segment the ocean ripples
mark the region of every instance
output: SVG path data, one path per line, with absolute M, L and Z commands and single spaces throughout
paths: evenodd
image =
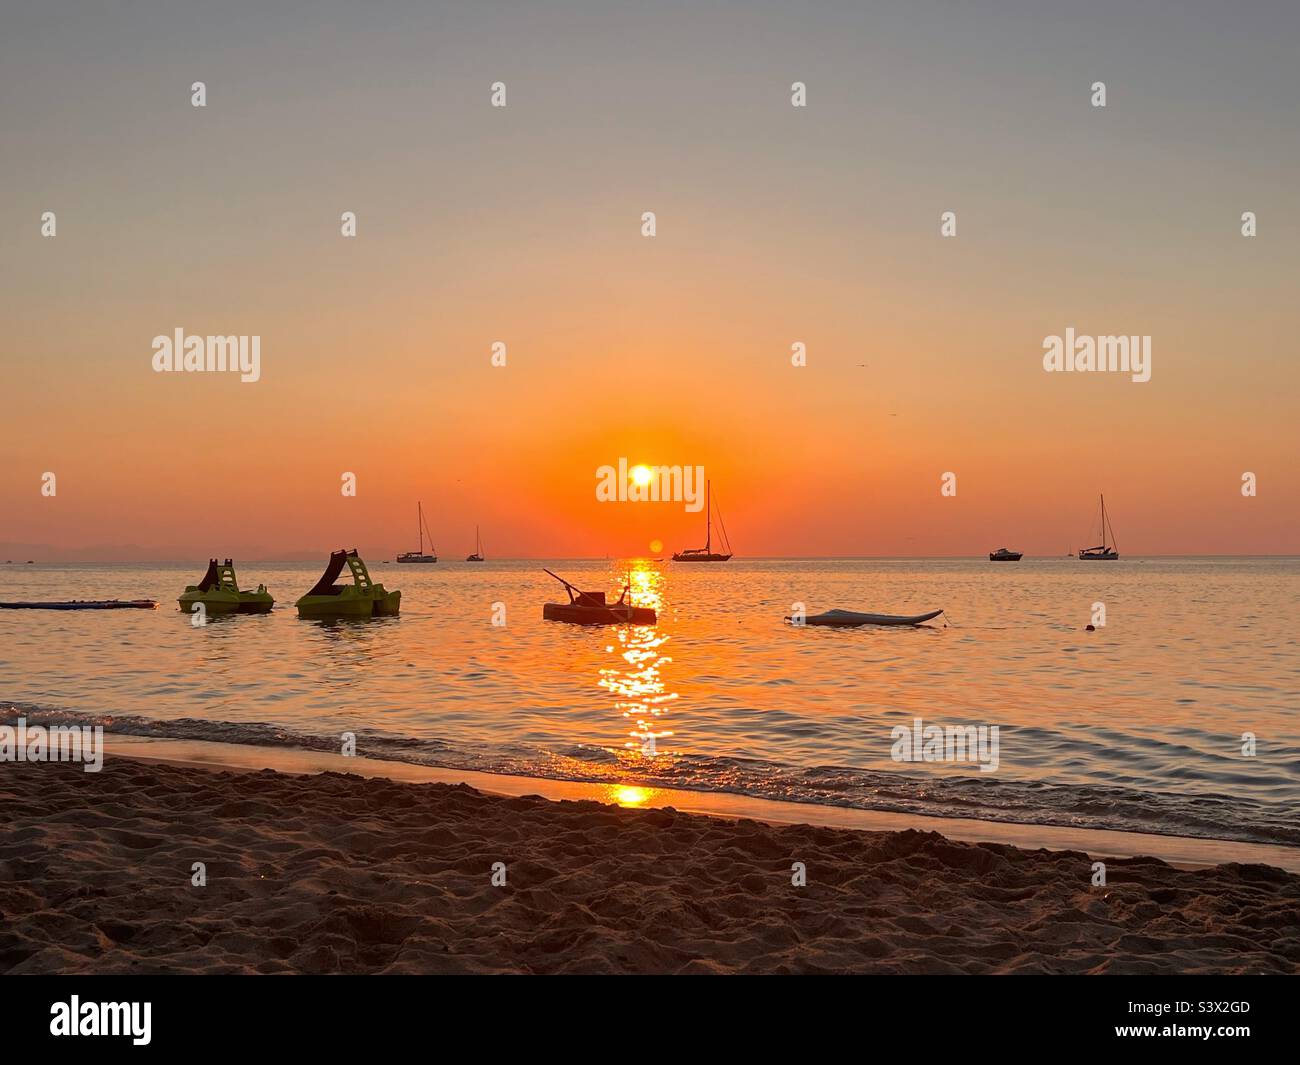
M 0 693 L 18 712 L 79 714 L 135 734 L 336 750 L 341 731 L 355 732 L 369 756 L 487 771 L 736 792 L 770 798 L 888 810 L 1295 843 L 1300 814 L 1300 663 L 1293 638 L 1300 601 L 1300 564 L 1295 560 L 1152 560 L 1098 569 L 1064 560 L 1029 560 L 1012 567 L 969 561 L 742 562 L 712 568 L 606 562 L 555 564 L 585 587 L 615 589 L 631 569 L 636 595 L 661 613 L 656 629 L 582 629 L 540 620 L 541 603 L 555 594 L 537 563 L 504 563 L 383 574 L 403 589 L 403 617 L 369 624 L 329 625 L 301 621 L 284 604 L 315 578 L 317 566 L 243 566 L 240 574 L 267 583 L 283 605 L 267 617 L 234 617 L 197 629 L 170 604 L 194 574 L 177 567 L 27 567 L 6 577 L 8 598 L 97 598 L 104 594 L 151 595 L 165 604 L 159 612 L 73 613 L 6 612 L 0 619 Z M 999 769 L 981 775 L 971 766 L 892 761 L 892 728 L 923 723 L 999 728 Z M 955 623 L 919 629 L 798 630 L 780 620 L 799 601 L 815 612 L 835 606 L 903 613 L 943 607 Z M 1108 601 L 1107 627 L 1085 634 L 1092 602 Z M 507 604 L 509 626 L 492 626 L 492 603 Z

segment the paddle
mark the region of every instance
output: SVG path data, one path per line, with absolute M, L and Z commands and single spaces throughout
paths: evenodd
M 606 604 L 592 599 L 589 595 L 566 580 L 548 569 L 543 568 L 545 572 L 563 584 L 570 597 L 570 603 L 580 602 L 584 605 L 596 608 L 607 608 Z

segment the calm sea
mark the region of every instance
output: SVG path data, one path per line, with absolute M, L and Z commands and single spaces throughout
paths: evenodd
M 440 563 L 429 567 L 372 563 L 373 578 L 404 592 L 400 618 L 333 624 L 299 620 L 291 604 L 316 580 L 319 564 L 246 564 L 238 568 L 243 587 L 266 583 L 278 601 L 273 614 L 218 619 L 196 628 L 174 600 L 204 565 L 0 566 L 0 600 L 155 597 L 158 611 L 80 612 L 0 611 L 0 717 L 89 719 L 125 733 L 337 750 L 341 732 L 355 732 L 361 755 L 443 766 L 544 777 L 727 791 L 768 798 L 935 815 L 1125 829 L 1300 845 L 1300 559 L 1179 558 L 1093 563 L 1055 558 L 994 565 L 982 560 L 756 560 L 690 567 L 659 561 Z M 658 607 L 658 627 L 585 629 L 541 620 L 542 603 L 566 598 L 543 564 L 588 588 L 615 590 L 630 573 L 637 601 Z M 894 761 L 893 728 L 926 725 L 998 727 L 997 770 L 966 763 Z M 812 613 L 833 607 L 911 614 L 942 607 L 948 616 L 920 629 L 831 630 L 793 627 L 782 620 L 798 602 Z M 1104 604 L 1106 625 L 1087 633 L 1096 603 Z M 1244 733 L 1255 736 L 1256 754 L 1243 754 Z

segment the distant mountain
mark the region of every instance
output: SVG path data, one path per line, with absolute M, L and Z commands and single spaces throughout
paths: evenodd
M 266 561 L 286 562 L 301 561 L 323 561 L 337 545 L 287 550 L 275 550 L 262 547 L 243 550 L 233 554 L 219 545 L 208 549 L 190 550 L 175 547 L 145 546 L 134 544 L 99 544 L 73 548 L 34 543 L 0 542 L 0 566 L 10 560 L 21 565 L 29 560 L 39 563 L 156 562 L 202 562 L 210 555 L 232 555 L 238 561 L 252 563 Z M 372 549 L 361 553 L 381 560 L 392 552 L 378 552 Z
M 68 548 L 45 544 L 0 542 L 0 563 L 11 559 L 15 562 L 25 562 L 29 560 L 40 563 L 57 562 L 95 562 L 104 561 L 127 562 L 164 561 L 184 559 L 184 555 L 173 550 L 135 545 L 92 545 L 80 548 Z

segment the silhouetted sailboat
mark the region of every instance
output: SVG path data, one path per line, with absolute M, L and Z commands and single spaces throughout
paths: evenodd
M 475 552 L 465 558 L 467 562 L 484 562 L 485 560 L 482 551 L 481 539 L 479 535 L 479 528 L 476 524 L 476 548 Z
M 397 563 L 437 563 L 436 549 L 433 545 L 433 539 L 430 533 L 430 549 L 432 553 L 426 554 L 423 547 L 423 537 L 427 529 L 427 524 L 423 518 L 421 503 L 417 502 L 417 521 L 419 540 L 419 551 L 400 553 L 396 558 Z
M 1104 502 L 1104 495 L 1100 496 L 1101 504 L 1101 538 L 1102 542 L 1099 546 L 1081 549 L 1078 556 L 1080 560 L 1118 560 L 1119 556 L 1113 530 L 1110 525 Z M 1110 542 L 1107 546 L 1108 530 Z
M 733 558 L 732 551 L 721 516 L 719 507 L 718 513 L 723 544 L 726 548 L 726 553 L 713 552 L 712 547 L 711 521 L 713 509 L 711 502 L 711 482 L 706 482 L 706 544 L 704 548 L 688 549 L 672 554 L 672 560 L 678 562 L 723 562 Z

